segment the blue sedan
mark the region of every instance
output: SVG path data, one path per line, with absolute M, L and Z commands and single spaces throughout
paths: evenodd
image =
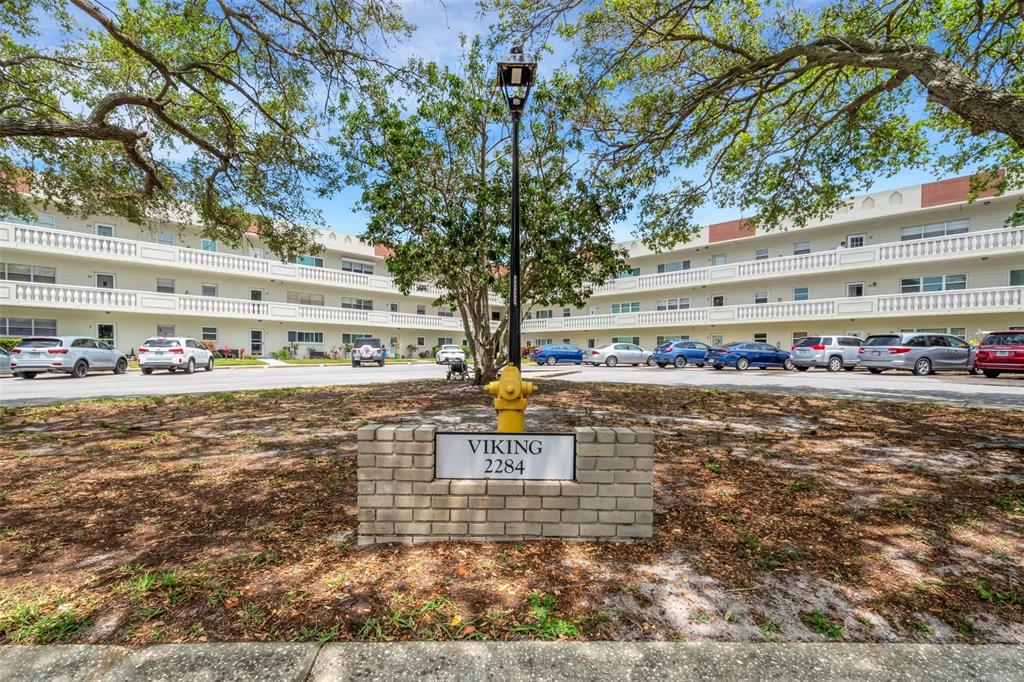
M 536 349 L 530 354 L 529 358 L 539 364 L 555 365 L 560 362 L 571 362 L 578 365 L 582 364 L 583 358 L 583 350 L 575 345 L 563 343 L 561 344 L 547 344 Z
M 710 347 L 702 342 L 684 340 L 674 341 L 667 341 L 659 345 L 652 354 L 652 359 L 660 368 L 670 365 L 681 368 L 691 363 L 703 368 Z
M 788 370 L 793 369 L 794 365 L 788 351 L 784 351 L 766 343 L 754 342 L 734 342 L 719 348 L 712 348 L 708 353 L 707 360 L 716 370 L 720 370 L 727 365 L 741 371 L 753 366 L 765 369 L 772 367 L 780 367 Z

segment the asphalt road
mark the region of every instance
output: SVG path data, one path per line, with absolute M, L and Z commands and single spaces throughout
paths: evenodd
M 753 369 L 742 372 L 726 369 L 719 371 L 689 367 L 682 369 L 647 367 L 582 367 L 563 365 L 551 368 L 528 365 L 523 369 L 527 378 L 542 381 L 546 378 L 580 382 L 587 381 L 677 386 L 697 386 L 822 397 L 930 402 L 977 406 L 1024 409 L 1024 375 L 1001 377 L 995 380 L 967 375 L 938 375 L 920 378 L 909 374 L 872 375 L 862 371 L 831 373 L 816 369 L 804 373 Z M 0 378 L 0 404 L 42 403 L 89 398 L 173 394 L 331 385 L 362 384 L 444 378 L 445 368 L 429 363 L 418 363 L 372 367 L 353 368 L 347 365 L 317 366 L 221 368 L 211 373 L 200 371 L 190 375 L 159 372 L 145 377 L 135 370 L 119 377 L 105 371 L 79 380 L 63 375 L 41 375 L 33 380 Z

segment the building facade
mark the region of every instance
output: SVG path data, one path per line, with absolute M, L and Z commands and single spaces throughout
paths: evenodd
M 663 339 L 690 338 L 715 345 L 736 340 L 761 340 L 786 347 L 802 335 L 836 334 L 859 335 L 906 330 L 939 330 L 971 338 L 985 330 L 1024 325 L 1024 226 L 1005 226 L 1019 193 L 967 202 L 968 179 L 958 178 L 857 197 L 834 217 L 799 229 L 752 233 L 739 221 L 710 225 L 693 241 L 668 252 L 652 253 L 636 242 L 629 243 L 631 271 L 599 288 L 584 308 L 533 308 L 523 326 L 524 343 L 572 342 L 585 348 L 623 339 L 650 348 Z M 454 311 L 431 306 L 438 292 L 427 287 L 403 296 L 388 275 L 382 252 L 346 233 L 322 231 L 323 253 L 285 264 L 268 255 L 254 235 L 244 249 L 231 249 L 202 238 L 195 229 L 176 223 L 143 228 L 122 220 L 84 219 L 42 213 L 30 224 L 0 221 L 0 337 L 39 334 L 86 334 L 109 340 L 127 352 L 152 335 L 184 335 L 264 356 L 285 347 L 325 352 L 368 335 L 381 338 L 394 354 L 407 355 L 464 339 L 461 318 Z M 495 297 L 491 316 L 497 320 L 504 310 Z

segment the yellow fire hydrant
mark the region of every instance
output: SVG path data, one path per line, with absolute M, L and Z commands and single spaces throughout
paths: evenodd
M 522 380 L 520 369 L 513 364 L 505 367 L 500 378 L 487 384 L 486 388 L 487 392 L 494 396 L 494 406 L 497 411 L 497 431 L 501 433 L 521 433 L 525 431 L 525 421 L 526 397 L 534 392 L 535 387 L 533 382 Z

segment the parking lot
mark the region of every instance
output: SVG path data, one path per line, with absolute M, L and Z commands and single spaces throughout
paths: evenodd
M 526 378 L 542 382 L 547 378 L 578 382 L 601 382 L 677 386 L 687 386 L 839 398 L 926 402 L 1024 409 L 1024 375 L 1006 375 L 997 379 L 961 374 L 941 374 L 918 378 L 908 373 L 873 375 L 863 371 L 831 373 L 819 369 L 805 372 L 751 369 L 741 372 L 729 369 L 719 371 L 690 367 L 681 369 L 649 367 L 584 367 L 568 364 L 540 367 L 532 363 L 524 363 Z M 345 365 L 317 366 L 219 368 L 210 373 L 200 371 L 191 375 L 158 372 L 146 377 L 134 370 L 118 377 L 106 371 L 78 379 L 62 375 L 42 375 L 33 380 L 0 378 L 0 404 L 44 403 L 88 398 L 213 392 L 345 384 L 352 385 L 436 378 L 443 382 L 446 369 L 432 363 L 412 363 L 373 367 L 354 368 Z

